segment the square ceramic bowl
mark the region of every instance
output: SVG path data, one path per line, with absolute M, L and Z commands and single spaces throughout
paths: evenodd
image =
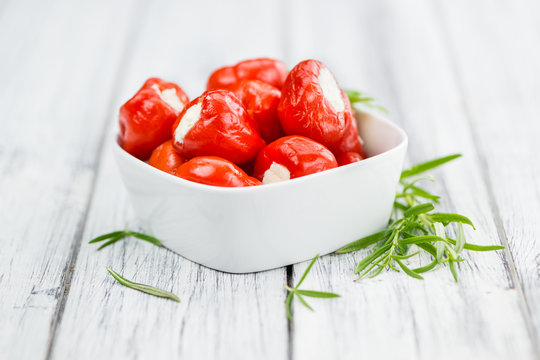
M 380 230 L 385 227 L 389 218 L 407 147 L 407 137 L 404 131 L 380 115 L 367 111 L 357 111 L 359 131 L 365 143 L 365 148 L 370 157 L 365 160 L 319 173 L 279 183 L 252 187 L 236 188 L 215 187 L 187 181 L 156 169 L 125 152 L 114 139 L 113 147 L 116 160 L 136 213 L 145 231 L 159 239 L 166 247 L 199 264 L 225 272 L 242 273 L 266 270 L 292 264 L 313 258 L 317 254 L 326 254 L 334 251 L 346 244 Z

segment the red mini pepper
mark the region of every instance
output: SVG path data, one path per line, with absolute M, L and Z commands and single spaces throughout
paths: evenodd
M 229 187 L 239 187 L 261 185 L 260 181 L 247 175 L 244 171 L 234 164 L 227 160 L 219 157 L 211 156 L 202 156 L 193 158 L 179 167 L 176 173 L 177 176 L 187 180 L 203 184 L 216 186 Z
M 280 138 L 263 148 L 257 157 L 254 170 L 254 175 L 265 184 L 291 179 L 334 168 L 338 166 L 337 162 L 332 152 L 322 145 L 308 138 L 302 136 L 294 135 Z
M 214 90 L 205 92 L 189 104 L 179 116 L 173 127 L 173 145 L 186 159 L 198 156 L 218 156 L 238 164 L 245 164 L 254 159 L 261 148 L 266 144 L 254 128 L 253 121 L 238 98 L 232 92 L 225 90 Z
M 350 103 L 346 95 L 339 87 L 333 75 L 324 64 L 316 60 L 304 60 L 294 67 L 289 74 L 282 90 L 282 96 L 278 108 L 278 113 L 283 130 L 288 135 L 302 135 L 310 138 L 330 148 L 336 147 L 345 135 L 346 131 L 354 119 Z
M 364 158 L 363 156 L 356 152 L 345 152 L 336 157 L 339 166 L 341 166 L 349 164 L 363 160 Z
M 286 78 L 288 71 L 286 65 L 279 60 L 267 58 L 260 58 L 242 61 L 233 66 L 225 66 L 214 71 L 209 77 L 207 85 L 207 90 L 222 89 L 232 90 L 235 85 L 240 81 L 244 79 L 255 80 L 259 80 L 281 89 Z
M 269 143 L 284 135 L 277 114 L 277 109 L 281 96 L 281 92 L 275 87 L 259 80 L 242 80 L 234 86 L 232 90 L 235 94 L 242 102 L 248 113 L 257 124 L 259 132 L 264 140 Z
M 120 108 L 119 118 L 120 132 L 118 139 L 120 145 L 128 152 L 139 159 L 147 160 L 155 148 L 171 137 L 170 129 L 179 114 L 190 100 L 180 87 L 174 83 L 166 82 L 158 78 L 149 78 L 139 91 Z
M 329 149 L 338 157 L 343 153 L 351 152 L 355 152 L 359 154 L 364 158 L 368 157 L 367 156 L 363 147 L 361 139 L 358 133 L 356 120 L 353 118 L 346 130 L 344 135 L 340 141 Z
M 148 164 L 158 169 L 169 173 L 174 175 L 179 166 L 185 162 L 184 158 L 175 150 L 172 144 L 172 140 L 168 140 L 159 146 L 153 151 L 151 156 L 148 162 Z

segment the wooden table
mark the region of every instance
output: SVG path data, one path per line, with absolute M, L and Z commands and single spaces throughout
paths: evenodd
M 540 329 L 540 53 L 540 1 L 483 0 L 339 1 L 193 1 L 188 4 L 170 1 L 5 1 L 0 2 L 0 223 L 0 359 L 382 359 L 539 359 Z M 344 87 L 367 90 L 389 109 L 391 118 L 409 132 L 409 163 L 457 152 L 465 157 L 435 173 L 440 180 L 432 188 L 444 197 L 442 208 L 467 214 L 479 229 L 466 233 L 472 243 L 506 245 L 505 251 L 465 254 L 466 261 L 459 265 L 460 282 L 456 284 L 445 267 L 426 275 L 424 282 L 390 271 L 375 279 L 354 282 L 353 265 L 368 252 L 321 257 L 304 283 L 306 288 L 337 292 L 341 299 L 313 301 L 314 314 L 295 303 L 293 323 L 286 320 L 284 283 L 296 283 L 307 263 L 255 274 L 237 275 L 222 273 L 197 265 L 169 251 L 132 239 L 99 251 L 87 241 L 97 235 L 129 226 L 138 228 L 109 150 L 118 108 L 153 74 L 179 83 L 193 98 L 203 91 L 209 72 L 219 66 L 259 55 L 284 59 L 290 67 L 305 58 L 317 58 L 328 64 Z M 181 304 L 146 295 L 120 286 L 104 271 L 107 265 L 131 279 L 174 291 L 182 300 Z

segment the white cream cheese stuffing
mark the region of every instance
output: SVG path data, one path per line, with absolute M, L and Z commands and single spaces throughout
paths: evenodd
M 158 85 L 156 84 L 155 83 L 152 87 L 158 94 L 163 101 L 165 102 L 175 110 L 178 115 L 183 109 L 184 107 L 183 103 L 180 100 L 176 92 L 175 88 L 166 89 L 162 91 L 160 90 Z
M 175 141 L 182 144 L 186 135 L 196 123 L 200 119 L 201 115 L 202 103 L 198 103 L 188 108 L 181 119 L 179 124 L 174 133 Z
M 268 184 L 288 180 L 290 179 L 290 173 L 288 169 L 284 166 L 277 163 L 273 162 L 269 168 L 269 169 L 265 171 L 262 182 L 264 184 Z
M 341 95 L 340 89 L 334 77 L 330 71 L 325 67 L 320 69 L 318 77 L 318 81 L 323 93 L 323 95 L 333 108 L 337 112 L 342 112 L 345 108 L 345 104 Z

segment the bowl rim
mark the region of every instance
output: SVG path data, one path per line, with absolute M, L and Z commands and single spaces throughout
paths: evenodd
M 386 151 L 363 160 L 306 176 L 296 178 L 285 181 L 268 184 L 261 186 L 233 187 L 227 187 L 215 186 L 193 182 L 168 173 L 148 165 L 148 163 L 137 158 L 130 154 L 121 147 L 117 140 L 117 131 L 116 126 L 112 135 L 113 151 L 124 160 L 130 163 L 154 174 L 162 179 L 178 186 L 183 186 L 196 191 L 202 191 L 222 193 L 243 192 L 241 193 L 255 192 L 274 191 L 281 187 L 285 187 L 305 182 L 314 181 L 319 177 L 341 172 L 344 172 L 353 167 L 363 167 L 387 157 L 408 145 L 408 137 L 405 131 L 393 122 L 386 116 L 374 110 L 354 108 L 357 114 L 360 112 L 369 115 L 378 121 L 385 122 L 398 133 L 400 137 L 400 141 L 397 145 Z

